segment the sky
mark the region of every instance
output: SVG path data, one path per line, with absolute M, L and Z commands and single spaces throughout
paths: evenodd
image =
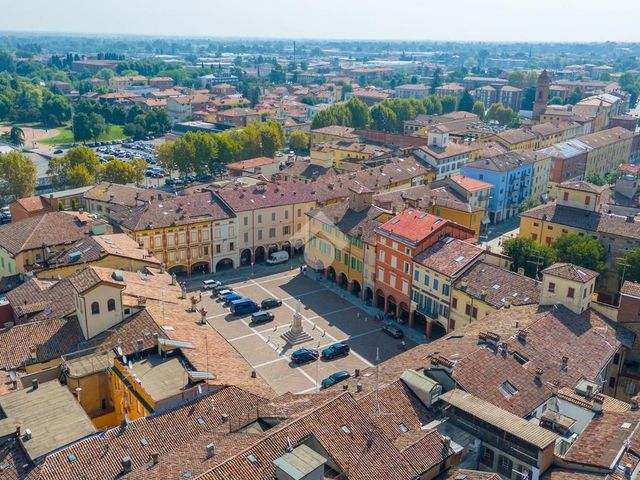
M 193 36 L 218 37 L 424 40 L 497 41 L 555 41 L 578 42 L 611 41 L 640 42 L 638 23 L 640 0 L 608 0 L 604 2 L 593 0 L 205 0 L 26 0 L 19 1 L 0 0 L 0 31 L 13 31 L 174 36 L 189 37 Z

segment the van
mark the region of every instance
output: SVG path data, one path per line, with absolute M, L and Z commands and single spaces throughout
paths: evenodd
M 258 311 L 260 307 L 252 300 L 247 298 L 243 298 L 231 302 L 231 314 L 238 315 L 251 314 Z
M 274 252 L 267 258 L 266 263 L 272 265 L 283 263 L 288 261 L 289 259 L 289 255 L 287 251 L 276 251 L 278 252 Z

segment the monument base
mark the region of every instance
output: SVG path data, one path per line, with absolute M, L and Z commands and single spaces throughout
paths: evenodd
M 295 345 L 307 342 L 314 339 L 313 337 L 305 331 L 295 332 L 293 330 L 289 330 L 280 336 L 290 345 Z

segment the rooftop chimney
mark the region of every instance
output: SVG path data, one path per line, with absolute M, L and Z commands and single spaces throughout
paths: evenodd
M 631 398 L 630 403 L 630 409 L 634 411 L 639 409 L 638 408 L 639 404 L 639 400 L 638 396 L 635 396 Z
M 151 452 L 152 465 L 156 465 L 158 463 L 159 459 L 159 453 L 157 452 L 153 452 L 152 454 Z
M 206 458 L 208 459 L 213 457 L 215 453 L 215 447 L 213 443 L 211 443 L 206 445 Z
M 504 308 L 510 308 L 512 302 L 511 298 L 505 298 L 504 303 Z
M 520 276 L 524 276 L 525 272 L 525 269 L 523 267 L 519 267 L 517 270 L 517 274 L 522 275 Z
M 131 471 L 132 461 L 130 457 L 126 456 L 121 459 L 122 469 L 122 473 L 128 473 Z
M 544 371 L 543 370 L 542 368 L 538 367 L 535 372 L 535 380 L 536 382 L 540 382 Z
M 33 380 L 32 378 L 32 389 L 34 390 L 38 389 L 39 385 L 38 379 L 34 378 Z
M 604 398 L 605 397 L 601 394 L 597 394 L 593 396 L 592 403 L 593 401 L 592 407 L 592 411 L 596 413 L 601 413 L 603 408 Z
M 362 393 L 362 388 L 363 388 L 361 383 L 357 383 L 356 388 L 356 392 L 360 393 L 361 391 Z
M 519 330 L 517 336 L 518 340 L 526 344 L 527 332 L 526 330 Z
M 566 370 L 568 367 L 568 363 L 569 359 L 568 356 L 563 356 L 562 359 L 562 370 Z
M 592 385 L 587 385 L 586 388 L 586 394 L 587 398 L 591 398 L 593 394 L 593 389 Z

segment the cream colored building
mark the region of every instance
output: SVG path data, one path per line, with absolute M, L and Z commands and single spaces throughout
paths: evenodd
M 237 242 L 241 266 L 263 261 L 274 251 L 285 250 L 291 254 L 302 253 L 307 240 L 308 229 L 306 212 L 316 207 L 315 185 L 311 184 L 295 183 L 267 183 L 263 182 L 255 185 L 226 187 L 216 191 L 216 197 L 226 210 L 234 212 L 237 218 Z
M 592 173 L 596 173 L 603 176 L 617 169 L 620 164 L 629 162 L 634 133 L 622 127 L 615 127 L 577 138 L 592 149 L 588 151 L 586 166 L 584 174 L 585 178 Z
M 589 308 L 598 273 L 582 267 L 567 263 L 556 263 L 542 271 L 543 276 L 541 293 L 540 298 L 540 305 L 554 305 L 561 304 L 573 311 L 575 314 L 580 314 Z

